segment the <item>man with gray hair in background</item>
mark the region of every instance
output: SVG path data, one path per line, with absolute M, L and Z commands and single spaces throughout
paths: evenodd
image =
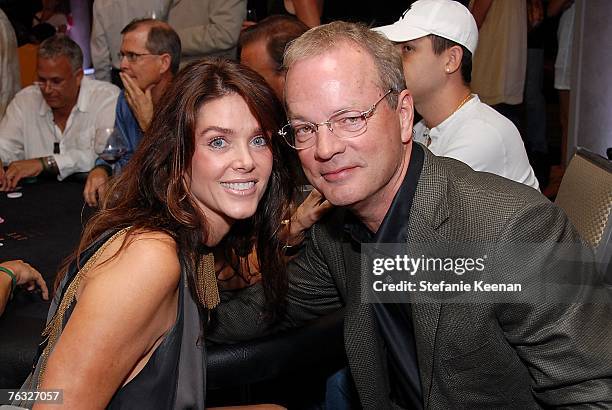
M 38 176 L 43 173 L 55 176 L 61 181 L 75 172 L 87 172 L 93 167 L 96 156 L 93 146 L 96 128 L 112 127 L 115 117 L 114 110 L 119 92 L 118 88 L 111 84 L 85 78 L 82 70 L 83 58 L 81 48 L 66 35 L 58 34 L 41 43 L 37 56 L 37 71 L 38 81 L 18 93 L 8 107 L 0 125 L 0 191 L 13 190 L 22 178 Z M 6 172 L 1 167 L 8 164 Z

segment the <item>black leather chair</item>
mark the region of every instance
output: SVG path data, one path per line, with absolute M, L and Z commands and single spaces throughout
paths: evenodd
M 290 408 L 311 408 L 323 400 L 326 379 L 335 372 L 346 365 L 343 340 L 343 309 L 316 320 L 303 327 L 251 341 L 229 345 L 216 345 L 208 347 L 207 368 L 207 400 L 209 405 L 233 405 L 249 403 L 271 402 L 284 405 Z

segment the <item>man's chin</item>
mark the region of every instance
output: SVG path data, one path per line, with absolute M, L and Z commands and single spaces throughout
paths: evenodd
M 356 203 L 360 202 L 361 198 L 352 191 L 349 189 L 343 190 L 335 189 L 328 193 L 329 194 L 322 193 L 325 197 L 332 205 L 337 206 L 343 206 L 343 207 L 355 205 Z
M 62 105 L 60 101 L 56 99 L 45 99 L 45 100 L 47 104 L 50 108 L 55 109 L 61 108 Z

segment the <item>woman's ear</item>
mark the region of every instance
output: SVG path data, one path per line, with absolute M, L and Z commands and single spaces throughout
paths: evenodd
M 412 131 L 413 129 L 414 109 L 412 96 L 409 91 L 405 88 L 398 96 L 398 102 L 396 110 L 400 120 L 401 138 L 403 143 L 407 143 L 411 140 L 413 135 Z

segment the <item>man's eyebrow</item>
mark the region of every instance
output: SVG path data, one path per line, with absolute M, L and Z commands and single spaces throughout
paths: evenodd
M 41 76 L 37 74 L 37 78 L 40 80 L 51 81 L 62 81 L 63 79 L 63 77 L 55 76 L 51 77 L 47 77 Z
M 306 121 L 302 116 L 296 115 L 291 114 L 293 113 L 287 112 L 287 119 L 290 120 L 295 120 Z
M 361 109 L 346 107 L 348 108 L 344 108 L 336 110 L 329 115 L 328 119 L 329 119 L 339 114 L 343 114 L 349 112 L 358 112 L 360 113 L 364 110 L 359 110 Z M 304 119 L 304 117 L 297 115 L 299 116 L 293 116 L 288 113 L 287 118 L 289 121 L 296 120 L 304 122 L 314 123 L 314 121 L 306 119 Z

